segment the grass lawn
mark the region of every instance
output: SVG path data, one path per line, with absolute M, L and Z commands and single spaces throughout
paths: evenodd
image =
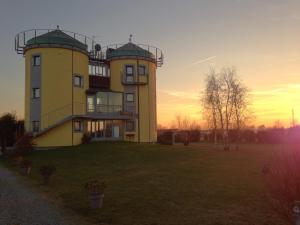
M 55 150 L 34 152 L 28 158 L 33 161 L 33 170 L 30 176 L 31 181 L 47 195 L 54 198 L 65 207 L 84 217 L 88 220 L 97 224 L 138 225 L 246 225 L 279 225 L 284 224 L 270 209 L 264 198 L 264 189 L 261 171 L 264 162 L 281 146 L 265 145 L 244 145 L 240 149 L 227 152 L 215 148 L 211 145 L 171 146 L 125 143 L 95 143 L 74 147 L 68 147 Z M 95 178 L 105 181 L 107 185 L 103 208 L 95 211 L 89 211 L 87 197 L 83 187 L 86 182 Z M 38 173 L 39 167 L 49 162 L 53 163 L 57 169 L 48 186 L 41 185 L 41 179 Z

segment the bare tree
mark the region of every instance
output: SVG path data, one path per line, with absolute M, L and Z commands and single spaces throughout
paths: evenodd
M 210 71 L 206 78 L 206 86 L 204 92 L 202 96 L 202 100 L 204 108 L 204 115 L 213 129 L 215 136 L 215 144 L 216 142 L 216 135 L 219 130 L 222 133 L 223 137 L 224 150 L 229 150 L 230 146 L 230 140 L 229 133 L 230 129 L 236 129 L 239 136 L 241 127 L 246 121 L 249 101 L 248 94 L 248 90 L 242 83 L 239 79 L 234 68 L 225 67 L 219 72 L 221 73 L 216 73 L 214 69 L 210 69 Z
M 193 120 L 188 116 L 182 116 L 181 114 L 177 114 L 175 117 L 175 119 L 172 124 L 171 127 L 175 129 L 186 130 L 199 130 L 201 127 L 199 123 L 195 120 Z

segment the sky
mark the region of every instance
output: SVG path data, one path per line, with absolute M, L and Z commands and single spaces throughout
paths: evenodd
M 186 116 L 203 124 L 204 120 L 201 110 L 200 96 L 205 84 L 205 77 L 211 66 L 218 70 L 225 66 L 234 66 L 237 70 L 238 74 L 250 91 L 252 101 L 251 108 L 253 112 L 252 125 L 270 125 L 279 120 L 287 127 L 290 123 L 293 108 L 295 113 L 295 118 L 300 121 L 300 0 L 294 0 L 159 0 L 141 0 L 137 1 L 123 0 L 91 0 L 87 1 L 79 0 L 53 0 L 49 1 L 39 0 L 0 0 L 0 112 L 15 111 L 20 119 L 24 115 L 24 58 L 14 52 L 14 36 L 21 31 L 34 28 L 54 28 L 60 24 L 60 28 L 92 36 L 102 45 L 127 42 L 130 34 L 133 34 L 133 42 L 149 44 L 156 46 L 163 50 L 165 57 L 165 64 L 157 70 L 157 90 L 158 124 L 167 125 L 171 124 L 176 115 Z

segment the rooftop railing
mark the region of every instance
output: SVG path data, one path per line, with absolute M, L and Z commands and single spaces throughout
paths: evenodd
M 36 40 L 37 37 L 42 35 L 57 30 L 59 30 L 85 45 L 86 45 L 88 54 L 91 59 L 102 60 L 107 60 L 107 53 L 111 52 L 117 49 L 118 52 L 123 52 L 119 48 L 128 43 L 114 44 L 108 45 L 101 48 L 99 44 L 95 42 L 94 39 L 82 34 L 69 31 L 65 30 L 60 30 L 59 27 L 56 29 L 32 29 L 23 31 L 17 34 L 14 41 L 15 47 L 15 51 L 19 54 L 24 54 L 26 49 L 28 40 L 32 39 Z M 164 56 L 162 50 L 154 46 L 149 45 L 145 44 L 137 44 L 133 43 L 137 46 L 145 50 L 145 54 L 141 54 L 142 57 L 149 58 L 153 60 L 156 63 L 158 67 L 162 66 L 164 61 Z M 131 55 L 136 55 L 134 54 L 141 51 L 139 51 L 132 49 L 134 50 L 124 50 L 124 53 Z M 34 40 L 33 43 L 34 45 Z
M 59 28 L 55 29 L 32 29 L 23 31 L 19 33 L 15 36 L 15 51 L 19 54 L 24 54 L 25 49 L 27 45 L 28 40 L 32 39 L 36 40 L 37 37 L 59 29 Z M 96 42 L 91 38 L 85 35 L 65 30 L 59 30 L 61 31 L 78 41 L 87 46 L 87 50 L 88 52 L 92 52 L 95 48 Z

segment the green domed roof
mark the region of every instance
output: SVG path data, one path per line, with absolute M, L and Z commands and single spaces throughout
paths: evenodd
M 84 51 L 87 51 L 87 45 L 86 45 L 72 37 L 62 31 L 58 29 L 53 31 L 52 31 L 39 36 L 33 38 L 27 41 L 26 46 L 30 47 L 32 45 L 51 44 L 68 46 L 77 48 Z
M 151 59 L 155 59 L 155 56 L 150 52 L 130 42 L 118 48 L 114 49 L 108 49 L 106 55 L 108 60 L 109 59 L 121 57 L 143 57 Z

